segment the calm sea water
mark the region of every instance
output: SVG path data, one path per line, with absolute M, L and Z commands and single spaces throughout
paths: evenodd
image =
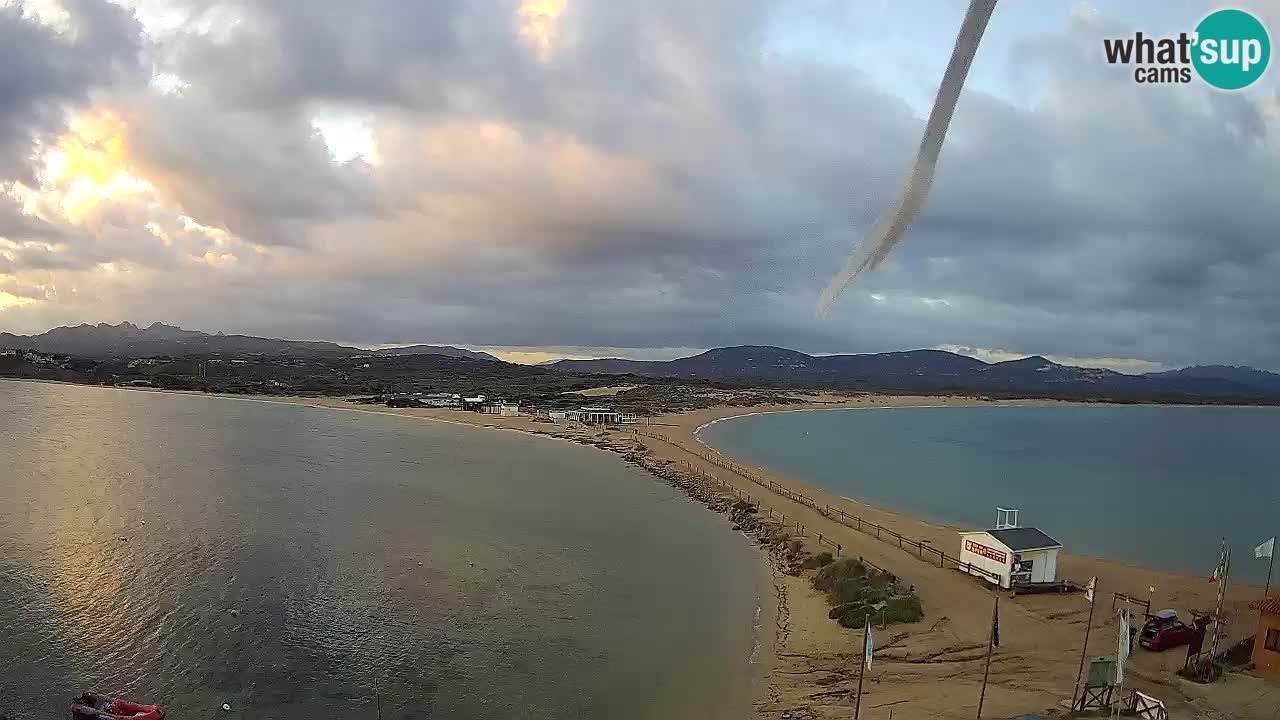
M 991 527 L 997 506 L 1021 508 L 1021 524 L 1039 527 L 1065 544 L 1068 551 L 1190 574 L 1210 575 L 1224 534 L 1233 547 L 1233 576 L 1263 580 L 1267 561 L 1254 559 L 1253 547 L 1280 531 L 1280 410 L 1269 408 L 1089 406 L 1085 407 L 968 407 L 867 409 L 763 414 L 723 421 L 705 428 L 699 435 L 706 443 L 727 453 L 847 496 L 948 523 L 971 527 Z
M 374 717 L 376 677 L 386 718 L 619 718 L 722 717 L 727 695 L 746 678 L 759 585 L 759 561 L 752 549 L 721 520 L 644 473 L 603 452 L 546 439 L 375 415 L 246 401 L 0 381 L 0 712 L 15 718 L 58 718 L 74 694 L 91 688 L 169 705 L 177 718 L 263 718 Z

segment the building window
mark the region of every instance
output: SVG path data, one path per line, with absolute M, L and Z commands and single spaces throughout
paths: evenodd
M 1265 649 L 1275 652 L 1280 652 L 1280 629 L 1271 628 L 1267 630 L 1264 645 Z

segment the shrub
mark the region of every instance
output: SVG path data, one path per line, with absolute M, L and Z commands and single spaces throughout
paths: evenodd
M 866 585 L 861 578 L 841 578 L 835 581 L 830 593 L 832 601 L 839 604 L 844 603 L 850 603 L 862 600 L 862 591 Z
M 824 567 L 831 564 L 834 560 L 833 554 L 824 551 L 818 554 L 814 559 L 818 567 Z
M 887 601 L 885 609 L 885 622 L 890 623 L 908 623 L 920 621 L 923 617 L 922 605 L 918 597 L 914 595 L 905 595 L 891 598 Z
M 851 628 L 862 628 L 866 623 L 869 610 L 866 606 L 860 605 L 849 606 L 838 618 L 838 622 L 842 627 Z
M 851 558 L 836 560 L 822 567 L 818 572 L 814 581 L 815 587 L 819 590 L 829 592 L 834 586 L 837 580 L 848 578 L 860 578 L 866 575 L 866 567 L 856 560 Z

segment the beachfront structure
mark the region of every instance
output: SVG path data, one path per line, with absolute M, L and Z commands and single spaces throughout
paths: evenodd
M 428 393 L 421 395 L 418 399 L 420 404 L 425 407 L 448 408 L 459 408 L 462 404 L 462 398 L 460 394 L 452 393 Z
M 565 414 L 568 419 L 590 424 L 635 424 L 638 417 L 634 414 L 624 413 L 603 407 L 586 407 L 577 410 L 567 411 Z
M 1260 616 L 1252 656 L 1252 662 L 1259 671 L 1271 673 L 1280 673 L 1280 595 L 1271 595 L 1262 599 L 1251 602 L 1249 608 L 1259 611 Z
M 483 414 L 497 415 L 505 417 L 514 417 L 519 416 L 519 407 L 518 403 L 511 403 L 498 400 L 486 404 L 480 409 Z
M 484 395 L 477 395 L 472 397 L 465 397 L 461 398 L 461 408 L 464 410 L 482 412 L 485 405 L 486 399 Z
M 960 561 L 975 569 L 968 572 L 995 584 L 997 577 L 999 586 L 1006 589 L 1014 587 L 1056 582 L 1057 555 L 1062 545 L 1039 529 L 1027 527 L 1002 527 L 994 529 L 961 533 Z M 986 571 L 990 576 L 976 570 Z

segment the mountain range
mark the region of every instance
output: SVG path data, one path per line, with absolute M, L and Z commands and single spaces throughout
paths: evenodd
M 563 360 L 547 366 L 565 371 L 615 374 L 778 387 L 847 389 L 919 392 L 978 392 L 1007 395 L 1038 395 L 1055 397 L 1182 401 L 1280 401 L 1280 374 L 1231 366 L 1200 366 L 1133 376 L 1106 369 L 1073 367 L 1056 363 L 1039 356 L 994 363 L 940 350 L 814 356 L 783 348 L 767 346 L 740 346 L 713 349 L 697 355 L 668 361 L 640 361 L 617 359 L 585 360 Z
M 120 357 L 273 355 L 278 356 L 353 355 L 393 356 L 424 354 L 497 361 L 494 355 L 449 346 L 419 345 L 371 350 L 345 346 L 329 342 L 285 340 L 217 332 L 212 334 L 159 323 L 142 328 L 129 322 L 123 322 L 116 325 L 105 324 L 58 327 L 41 334 L 28 336 L 0 333 L 0 348 L 31 350 L 99 359 Z
M 1244 367 L 1209 365 L 1138 375 L 1058 364 L 1040 356 L 993 363 L 941 350 L 921 350 L 865 354 L 813 355 L 773 346 L 739 346 L 713 349 L 693 356 L 666 361 L 643 361 L 619 359 L 563 360 L 538 366 L 538 371 L 562 376 L 613 375 L 698 383 L 779 388 L 938 393 L 955 393 L 1131 401 L 1280 403 L 1280 374 Z M 190 330 L 157 322 L 145 328 L 124 321 L 118 325 L 98 324 L 56 328 L 40 335 L 24 336 L 0 333 L 0 348 L 35 350 L 101 360 L 160 357 L 183 358 L 243 357 L 272 358 L 310 358 L 439 356 L 484 361 L 485 370 L 469 370 L 491 378 L 521 376 L 526 367 L 503 362 L 489 354 L 449 346 L 419 345 L 370 350 L 325 342 L 288 340 Z

